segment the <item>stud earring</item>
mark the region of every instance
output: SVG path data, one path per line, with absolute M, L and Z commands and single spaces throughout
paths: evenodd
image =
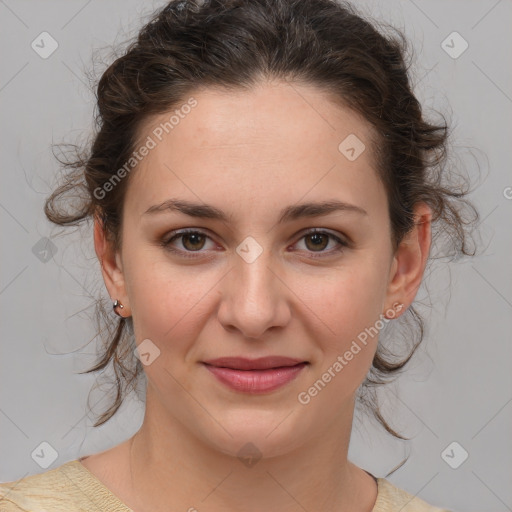
M 124 307 L 120 302 L 120 301 L 116 299 L 113 303 L 113 309 L 114 311 L 119 317 L 124 318 L 116 309 L 117 308 L 123 309 Z
M 394 303 L 393 306 L 393 312 L 392 316 L 388 316 L 388 314 L 383 315 L 385 316 L 384 317 L 388 319 L 392 319 L 396 317 L 396 313 L 400 312 L 403 308 L 405 306 L 401 303 Z M 388 309 L 388 311 L 387 313 L 390 311 Z

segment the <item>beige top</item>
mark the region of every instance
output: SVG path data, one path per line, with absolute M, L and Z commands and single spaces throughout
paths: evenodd
M 134 512 L 106 487 L 99 479 L 77 460 L 73 460 L 51 470 L 38 474 L 28 476 L 19 480 L 0 484 L 0 512 Z M 384 478 L 376 478 L 378 486 L 378 492 L 376 502 L 372 512 L 449 512 L 448 510 L 435 507 L 399 488 Z

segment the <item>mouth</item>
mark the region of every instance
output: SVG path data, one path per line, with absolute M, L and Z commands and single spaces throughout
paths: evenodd
M 282 387 L 297 377 L 300 372 L 310 363 L 299 359 L 277 356 L 272 356 L 255 359 L 233 357 L 219 358 L 203 362 L 203 364 L 216 378 L 220 382 L 231 389 L 242 393 L 257 394 L 267 393 Z

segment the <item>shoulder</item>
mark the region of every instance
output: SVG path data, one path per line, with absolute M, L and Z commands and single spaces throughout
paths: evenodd
M 104 510 L 115 512 L 133 512 L 121 502 L 76 459 L 51 470 L 38 474 L 28 476 L 12 482 L 0 483 L 0 511 L 5 512 L 68 512 L 72 510 L 79 510 L 83 512 L 100 512 Z
M 378 492 L 377 499 L 372 512 L 393 512 L 397 511 L 406 512 L 451 512 L 446 509 L 440 508 L 429 504 L 420 498 L 411 494 L 404 490 L 397 487 L 385 478 L 377 478 Z

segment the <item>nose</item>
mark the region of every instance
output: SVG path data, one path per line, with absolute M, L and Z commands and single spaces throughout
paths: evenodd
M 245 259 L 237 254 L 234 258 L 233 266 L 229 273 L 219 286 L 221 295 L 221 303 L 218 310 L 218 320 L 227 331 L 238 331 L 247 339 L 261 339 L 269 329 L 283 328 L 290 321 L 291 315 L 289 302 L 293 294 L 287 285 L 283 267 L 276 262 L 269 251 L 264 250 L 255 260 Z

